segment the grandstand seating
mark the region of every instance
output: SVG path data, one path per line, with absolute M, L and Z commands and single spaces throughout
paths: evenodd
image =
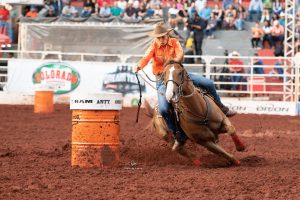
M 218 30 L 214 33 L 216 37 L 214 38 L 216 39 L 206 39 L 203 44 L 203 54 L 206 55 L 224 55 L 224 50 L 226 49 L 230 52 L 234 51 L 238 51 L 241 55 L 242 56 L 252 56 L 255 51 L 251 46 L 250 37 L 251 39 L 251 34 L 250 30 L 253 23 L 249 22 L 245 22 L 245 30 L 243 31 L 229 30 Z
M 257 51 L 258 55 L 263 57 L 264 56 L 269 57 L 273 57 L 274 55 L 274 49 L 261 49 Z M 263 60 L 264 64 L 267 65 L 274 65 L 276 63 L 277 59 L 273 58 L 275 59 L 267 59 Z M 265 73 L 268 74 L 271 70 L 271 68 L 265 68 Z

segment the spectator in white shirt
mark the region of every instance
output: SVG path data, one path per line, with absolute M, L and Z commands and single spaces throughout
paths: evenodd
M 262 29 L 263 29 L 264 34 L 262 43 L 263 45 L 261 46 L 264 46 L 264 43 L 267 42 L 268 42 L 268 43 L 271 49 L 274 46 L 271 33 L 272 33 L 272 27 L 270 21 L 264 21 L 264 25 Z
M 200 12 L 205 6 L 207 2 L 207 0 L 196 0 L 195 3 L 195 7 L 198 14 L 200 13 Z
M 109 17 L 113 14 L 111 14 L 111 10 L 107 3 L 107 2 L 104 1 L 103 3 L 103 7 L 100 8 L 99 15 L 100 17 L 105 18 Z
M 178 29 L 178 20 L 179 16 L 178 15 L 179 11 L 176 7 L 176 4 L 173 4 L 171 8 L 169 9 L 168 14 L 169 18 L 169 22 L 172 28 Z
M 121 11 L 125 11 L 125 10 L 127 6 L 127 2 L 124 0 L 119 0 L 117 4 L 119 5 L 117 6 L 123 10 Z
M 75 7 L 71 6 L 69 2 L 67 2 L 63 8 L 62 12 L 62 16 L 67 17 L 72 17 L 73 14 L 77 12 L 78 13 Z
M 265 8 L 263 11 L 261 18 L 260 23 L 264 23 L 264 21 L 268 21 L 271 22 L 271 19 L 272 17 L 269 10 Z

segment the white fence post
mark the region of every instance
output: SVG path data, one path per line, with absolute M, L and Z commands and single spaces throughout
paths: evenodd
M 299 78 L 300 73 L 299 75 L 300 63 L 300 52 L 299 52 L 295 55 L 294 59 L 295 69 L 295 101 L 297 106 L 298 106 L 299 96 L 299 80 L 300 76 Z

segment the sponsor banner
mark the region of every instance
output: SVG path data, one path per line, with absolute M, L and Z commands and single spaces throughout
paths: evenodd
M 51 63 L 47 63 L 43 64 L 38 68 L 36 70 L 33 74 L 32 80 L 33 79 L 34 84 L 39 86 L 40 87 L 48 88 L 53 90 L 55 94 L 62 94 L 67 93 L 73 90 L 79 85 L 80 79 L 79 73 L 70 66 L 67 64 L 59 62 L 53 62 Z
M 70 99 L 70 109 L 73 110 L 121 110 L 122 106 L 122 94 L 120 93 L 108 93 L 88 94 L 84 94 L 72 93 Z
M 9 60 L 8 65 L 8 82 L 5 89 L 11 93 L 21 93 L 34 94 L 37 85 L 46 85 L 50 88 L 54 88 L 55 93 L 64 96 L 64 95 L 68 96 L 72 93 L 91 93 L 112 92 L 121 93 L 124 97 L 128 95 L 135 95 L 138 99 L 140 90 L 136 76 L 132 69 L 135 63 L 118 63 L 96 62 L 71 62 L 63 63 L 55 61 L 48 61 L 46 62 L 42 60 L 17 59 L 15 60 Z M 152 96 L 156 96 L 155 83 L 150 81 L 148 81 L 152 86 L 145 84 L 145 81 L 139 75 L 140 79 L 141 89 L 143 96 L 146 94 Z M 151 67 L 147 66 L 145 69 L 145 73 L 147 73 L 152 80 L 155 80 Z
M 296 104 L 293 102 L 285 102 L 265 101 L 239 101 L 231 99 L 222 99 L 223 103 L 231 109 L 235 110 L 239 113 L 247 113 L 260 114 L 281 115 L 289 115 L 293 116 L 297 115 Z
M 58 63 L 57 61 L 49 62 L 45 62 L 41 60 L 17 59 L 8 61 L 8 81 L 5 89 L 9 93 L 28 95 L 33 95 L 36 88 L 35 84 L 40 83 L 50 83 L 57 88 L 57 92 L 54 98 L 67 99 L 65 103 L 69 103 L 70 94 L 76 93 L 91 94 L 97 94 L 105 92 L 112 93 L 122 93 L 123 106 L 137 106 L 139 101 L 139 89 L 136 77 L 132 70 L 135 63 L 126 63 L 88 62 L 78 62 Z M 231 99 L 222 98 L 222 102 L 226 105 L 240 113 L 266 114 L 281 115 L 297 115 L 297 104 L 293 102 L 254 101 L 241 101 L 230 98 Z M 153 107 L 156 103 L 157 97 L 157 93 L 155 89 L 155 82 L 149 81 L 146 82 L 140 77 L 142 95 L 143 99 L 147 99 Z M 150 65 L 143 69 L 154 81 L 155 79 Z M 139 74 L 144 75 L 141 71 Z

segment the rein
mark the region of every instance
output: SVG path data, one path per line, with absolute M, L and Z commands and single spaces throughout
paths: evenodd
M 141 69 L 141 70 L 147 78 L 149 80 L 152 82 L 156 82 L 155 83 L 161 80 L 162 80 L 163 73 L 162 76 L 161 74 L 158 80 L 153 80 L 147 75 L 143 69 Z
M 140 96 L 138 104 L 138 109 L 136 119 L 136 123 L 138 123 L 139 113 L 141 105 L 142 93 L 141 88 L 140 81 L 138 77 L 138 75 L 139 74 L 135 73 L 138 83 L 139 87 Z
M 157 91 L 157 90 L 152 84 L 148 82 L 148 80 L 152 82 L 156 83 L 161 80 L 162 80 L 163 76 L 163 74 L 160 75 L 158 79 L 159 80 L 153 80 L 147 75 L 143 69 L 139 70 L 142 71 L 146 77 L 148 79 L 145 79 L 142 75 L 141 77 L 147 84 L 155 90 Z M 162 96 L 163 96 L 166 94 L 162 93 L 159 92 L 158 94 Z
M 196 90 L 197 90 L 195 86 L 193 84 L 193 92 L 191 94 L 185 95 L 184 95 L 182 90 L 182 86 L 183 85 L 179 86 L 179 92 L 181 97 L 185 98 L 189 98 L 193 96 L 195 94 Z
M 206 93 L 198 89 L 198 90 L 202 96 L 205 102 L 207 110 L 205 116 L 203 120 L 203 116 L 200 116 L 189 110 L 185 111 L 197 118 L 195 119 L 191 117 L 190 117 L 181 110 L 180 109 L 178 105 L 179 101 L 173 102 L 176 105 L 173 107 L 177 108 L 175 110 L 177 120 L 179 121 L 178 112 L 182 114 L 184 118 L 188 119 L 190 122 L 198 124 L 207 125 L 209 122 L 210 117 L 211 119 L 211 114 L 212 110 L 210 105 L 208 101 L 208 98 Z M 177 83 L 176 81 L 172 80 L 167 80 L 165 83 L 166 86 L 169 81 L 170 81 L 177 85 L 179 97 L 188 98 L 193 97 L 197 90 L 195 86 L 193 84 L 193 91 L 191 94 L 185 95 L 183 94 L 183 90 L 182 88 L 185 80 L 186 81 L 191 81 L 191 80 L 187 72 L 186 73 L 185 69 L 183 74 L 182 72 L 181 83 Z M 179 62 L 173 61 L 169 61 L 165 66 L 169 65 L 170 64 L 178 64 L 184 69 L 183 65 Z M 164 75 L 166 72 L 167 71 L 164 71 Z M 188 77 L 187 78 L 187 79 L 184 78 Z

